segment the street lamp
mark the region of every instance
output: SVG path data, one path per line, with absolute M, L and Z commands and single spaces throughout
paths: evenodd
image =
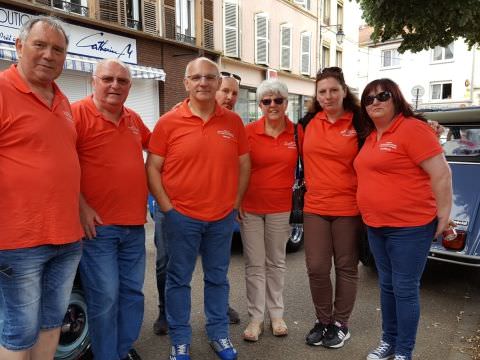
M 317 57 L 317 69 L 320 69 L 321 67 L 325 67 L 325 63 L 323 59 L 323 55 L 322 36 L 322 29 L 325 28 L 331 28 L 335 27 L 336 29 L 336 40 L 338 44 L 342 44 L 345 35 L 342 29 L 342 25 L 338 24 L 332 25 L 320 25 L 319 23 L 317 28 L 318 34 L 318 41 L 319 57 Z M 332 31 L 333 33 L 333 30 L 329 30 Z
M 342 25 L 338 24 L 334 25 L 320 25 L 320 32 L 322 28 L 329 28 L 336 27 L 337 30 L 336 35 L 336 40 L 338 44 L 342 44 L 345 35 L 342 29 Z

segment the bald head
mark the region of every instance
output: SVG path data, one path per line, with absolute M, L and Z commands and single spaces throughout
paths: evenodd
M 219 104 L 219 105 L 224 107 L 230 110 L 234 110 L 234 108 L 238 98 L 239 88 L 239 83 L 235 78 L 231 77 L 223 77 L 220 88 L 216 93 L 216 100 Z
M 129 66 L 119 59 L 115 58 L 110 58 L 112 59 L 104 59 L 98 62 L 97 63 L 94 70 L 93 75 L 96 76 L 101 72 L 103 68 L 108 67 L 112 64 L 116 64 L 119 66 L 124 68 L 128 74 L 128 78 L 131 80 L 132 76 L 131 75 L 131 71 Z
M 206 63 L 212 67 L 216 68 L 216 75 L 220 75 L 219 69 L 217 63 L 216 63 L 210 59 L 205 57 L 199 57 L 197 58 L 192 60 L 187 64 L 185 72 L 185 77 L 190 76 L 191 74 L 192 68 L 196 67 L 202 63 Z

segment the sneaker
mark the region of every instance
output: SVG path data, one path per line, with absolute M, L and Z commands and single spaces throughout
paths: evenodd
M 176 344 L 178 345 L 173 345 L 172 344 L 170 353 L 169 360 L 190 360 L 189 350 L 190 346 L 189 344 Z
M 219 339 L 210 341 L 210 344 L 213 349 L 217 355 L 221 360 L 233 360 L 237 359 L 237 352 L 235 348 L 233 346 L 229 338 L 221 338 L 223 339 Z
M 318 320 L 316 320 L 314 327 L 310 330 L 306 337 L 305 342 L 306 340 L 306 344 L 313 346 L 317 346 L 322 345 L 322 341 L 324 337 L 326 331 L 327 325 L 326 325 L 322 323 Z
M 141 360 L 141 358 L 138 353 L 137 353 L 135 349 L 132 348 L 128 353 L 126 357 L 122 360 Z
M 240 322 L 240 318 L 238 312 L 229 306 L 228 308 L 228 312 L 229 320 L 230 324 L 239 324 Z
M 158 318 L 156 320 L 153 325 L 153 331 L 155 335 L 167 335 L 168 333 L 168 324 L 166 319 L 164 315 L 163 314 L 159 314 Z
M 411 360 L 411 357 L 407 357 L 406 355 L 402 355 L 396 354 L 394 358 L 394 360 Z
M 381 339 L 380 344 L 380 345 L 369 353 L 366 359 L 369 360 L 386 360 L 393 359 L 395 355 L 394 354 L 394 347 L 386 342 L 382 340 Z
M 343 347 L 345 342 L 350 338 L 350 334 L 348 328 L 337 321 L 333 324 L 329 324 L 326 331 L 323 339 L 322 344 L 325 347 L 334 349 Z

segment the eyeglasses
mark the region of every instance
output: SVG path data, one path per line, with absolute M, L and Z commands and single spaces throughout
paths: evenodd
M 285 99 L 283 98 L 276 98 L 272 99 L 268 98 L 267 99 L 263 99 L 260 101 L 264 106 L 268 106 L 271 105 L 272 101 L 276 104 L 279 105 L 283 104 L 283 103 Z
M 370 95 L 365 98 L 365 105 L 368 106 L 372 105 L 375 99 L 376 99 L 381 102 L 385 102 L 389 100 L 391 98 L 392 94 L 388 91 L 384 91 L 372 96 Z
M 207 82 L 212 82 L 218 79 L 218 75 L 216 74 L 207 74 L 205 75 L 196 74 L 192 75 L 186 76 L 186 78 L 195 83 L 200 82 L 203 77 Z
M 241 81 L 241 77 L 239 75 L 225 71 L 223 71 L 220 73 L 222 77 L 230 77 L 236 79 L 238 82 L 239 84 Z
M 93 75 L 97 78 L 101 80 L 104 84 L 109 85 L 113 84 L 116 81 L 118 85 L 122 86 L 126 86 L 130 84 L 130 79 L 126 78 L 116 78 L 112 76 L 101 76 Z

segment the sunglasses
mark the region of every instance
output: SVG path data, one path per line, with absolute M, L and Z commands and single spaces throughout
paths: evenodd
M 260 101 L 264 106 L 268 106 L 271 105 L 272 101 L 276 104 L 279 105 L 283 104 L 283 103 L 285 99 L 283 98 L 277 98 L 273 99 L 267 98 L 269 99 L 263 99 Z
M 239 75 L 225 71 L 223 71 L 219 74 L 221 74 L 221 77 L 230 77 L 236 79 L 238 82 L 239 84 L 241 81 L 241 77 Z
M 391 98 L 392 94 L 388 91 L 384 91 L 372 96 L 370 95 L 365 98 L 365 105 L 368 106 L 372 105 L 375 99 L 376 99 L 380 102 L 385 102 L 389 100 Z

